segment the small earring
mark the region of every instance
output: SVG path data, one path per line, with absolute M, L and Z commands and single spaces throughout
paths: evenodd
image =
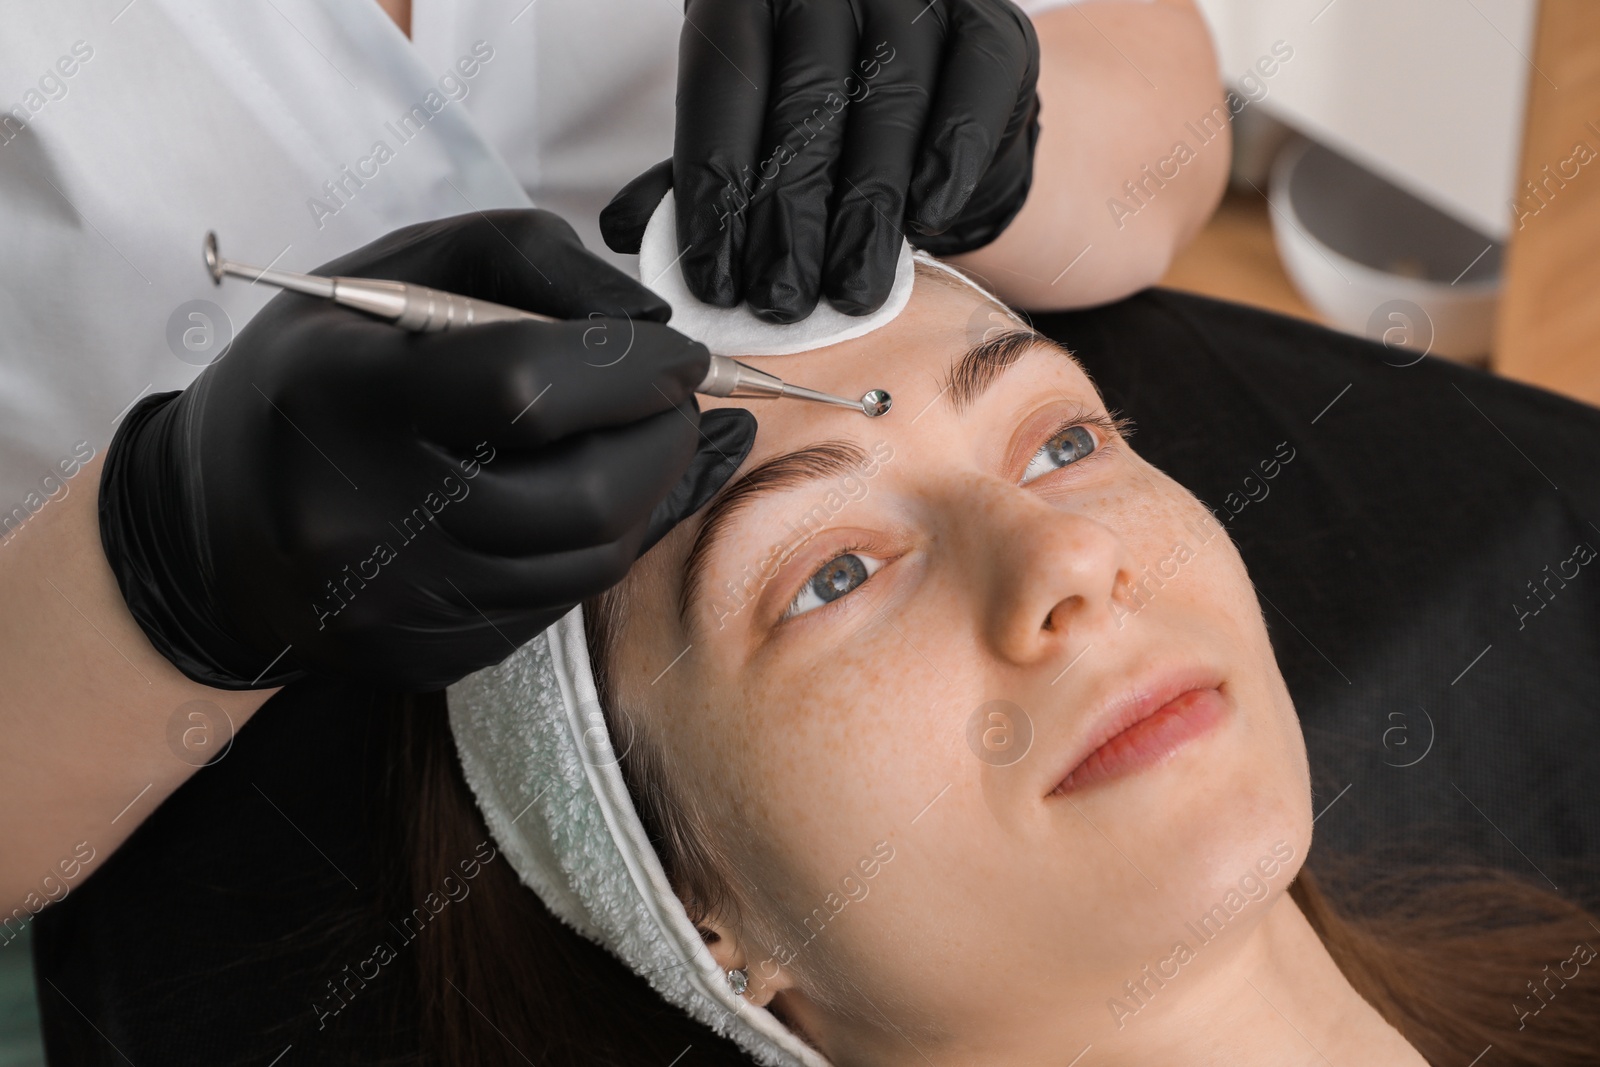
M 733 992 L 737 995 L 742 995 L 748 987 L 748 975 L 746 969 L 729 969 L 726 973 Z

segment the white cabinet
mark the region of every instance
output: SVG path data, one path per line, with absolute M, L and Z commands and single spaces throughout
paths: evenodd
M 1237 87 L 1246 71 L 1273 70 L 1247 84 L 1251 103 L 1493 238 L 1503 241 L 1510 233 L 1528 79 L 1544 77 L 1531 65 L 1537 0 L 1197 0 L 1213 31 L 1224 81 Z M 1292 58 L 1281 62 L 1283 47 L 1280 42 L 1292 49 Z

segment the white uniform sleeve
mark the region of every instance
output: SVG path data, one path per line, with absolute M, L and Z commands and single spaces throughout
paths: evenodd
M 1053 9 L 1081 2 L 1081 0 L 1014 0 L 1023 11 L 1032 17 Z M 1150 2 L 1150 0 L 1135 0 L 1135 2 Z

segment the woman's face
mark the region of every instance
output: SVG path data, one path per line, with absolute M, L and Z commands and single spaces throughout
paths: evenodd
M 613 671 L 617 702 L 663 752 L 676 792 L 694 794 L 717 829 L 739 891 L 758 911 L 746 927 L 717 926 L 719 960 L 750 971 L 750 998 L 778 1009 L 840 1064 L 1029 1056 L 1050 1048 L 1064 1064 L 1087 1042 L 1114 1041 L 1148 1001 L 1178 1002 L 1190 976 L 1228 957 L 1199 936 L 1226 926 L 1230 945 L 1276 906 L 1310 844 L 1309 780 L 1302 735 L 1246 571 L 1232 541 L 1192 494 L 1135 454 L 1110 426 L 1095 387 L 1071 357 L 1046 344 L 1028 344 L 1007 368 L 997 359 L 959 366 L 974 341 L 1006 331 L 1010 321 L 975 293 L 920 276 L 910 306 L 890 325 L 854 342 L 757 362 L 793 381 L 851 397 L 878 386 L 893 393 L 894 410 L 880 419 L 798 402 L 747 402 L 761 428 L 740 475 L 761 492 L 732 489 L 654 548 L 630 574 Z M 1077 757 L 1103 741 L 1120 699 L 1155 694 L 1166 684 L 1202 690 L 1103 748 L 1057 790 Z M 1242 471 L 1263 457 L 1237 456 Z

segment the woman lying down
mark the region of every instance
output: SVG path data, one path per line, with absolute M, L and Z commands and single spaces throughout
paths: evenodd
M 857 339 L 781 358 L 783 376 L 838 393 L 887 387 L 895 410 L 877 421 L 823 406 L 753 401 L 762 429 L 741 473 L 712 504 L 649 552 L 621 584 L 506 661 L 449 691 L 451 733 L 424 737 L 417 880 L 429 886 L 484 833 L 472 805 L 531 894 L 496 863 L 419 951 L 429 1040 L 443 1062 L 758 1063 L 822 1065 L 1543 1064 L 1593 1063 L 1600 1044 L 1600 981 L 1592 964 L 1598 929 L 1580 908 L 1520 882 L 1481 880 L 1422 886 L 1365 926 L 1344 918 L 1305 869 L 1314 838 L 1306 746 L 1247 572 L 1233 543 L 1193 494 L 1141 459 L 1075 359 L 945 268 L 919 261 L 911 304 L 889 324 Z M 732 1040 L 719 1042 L 668 1003 Z

